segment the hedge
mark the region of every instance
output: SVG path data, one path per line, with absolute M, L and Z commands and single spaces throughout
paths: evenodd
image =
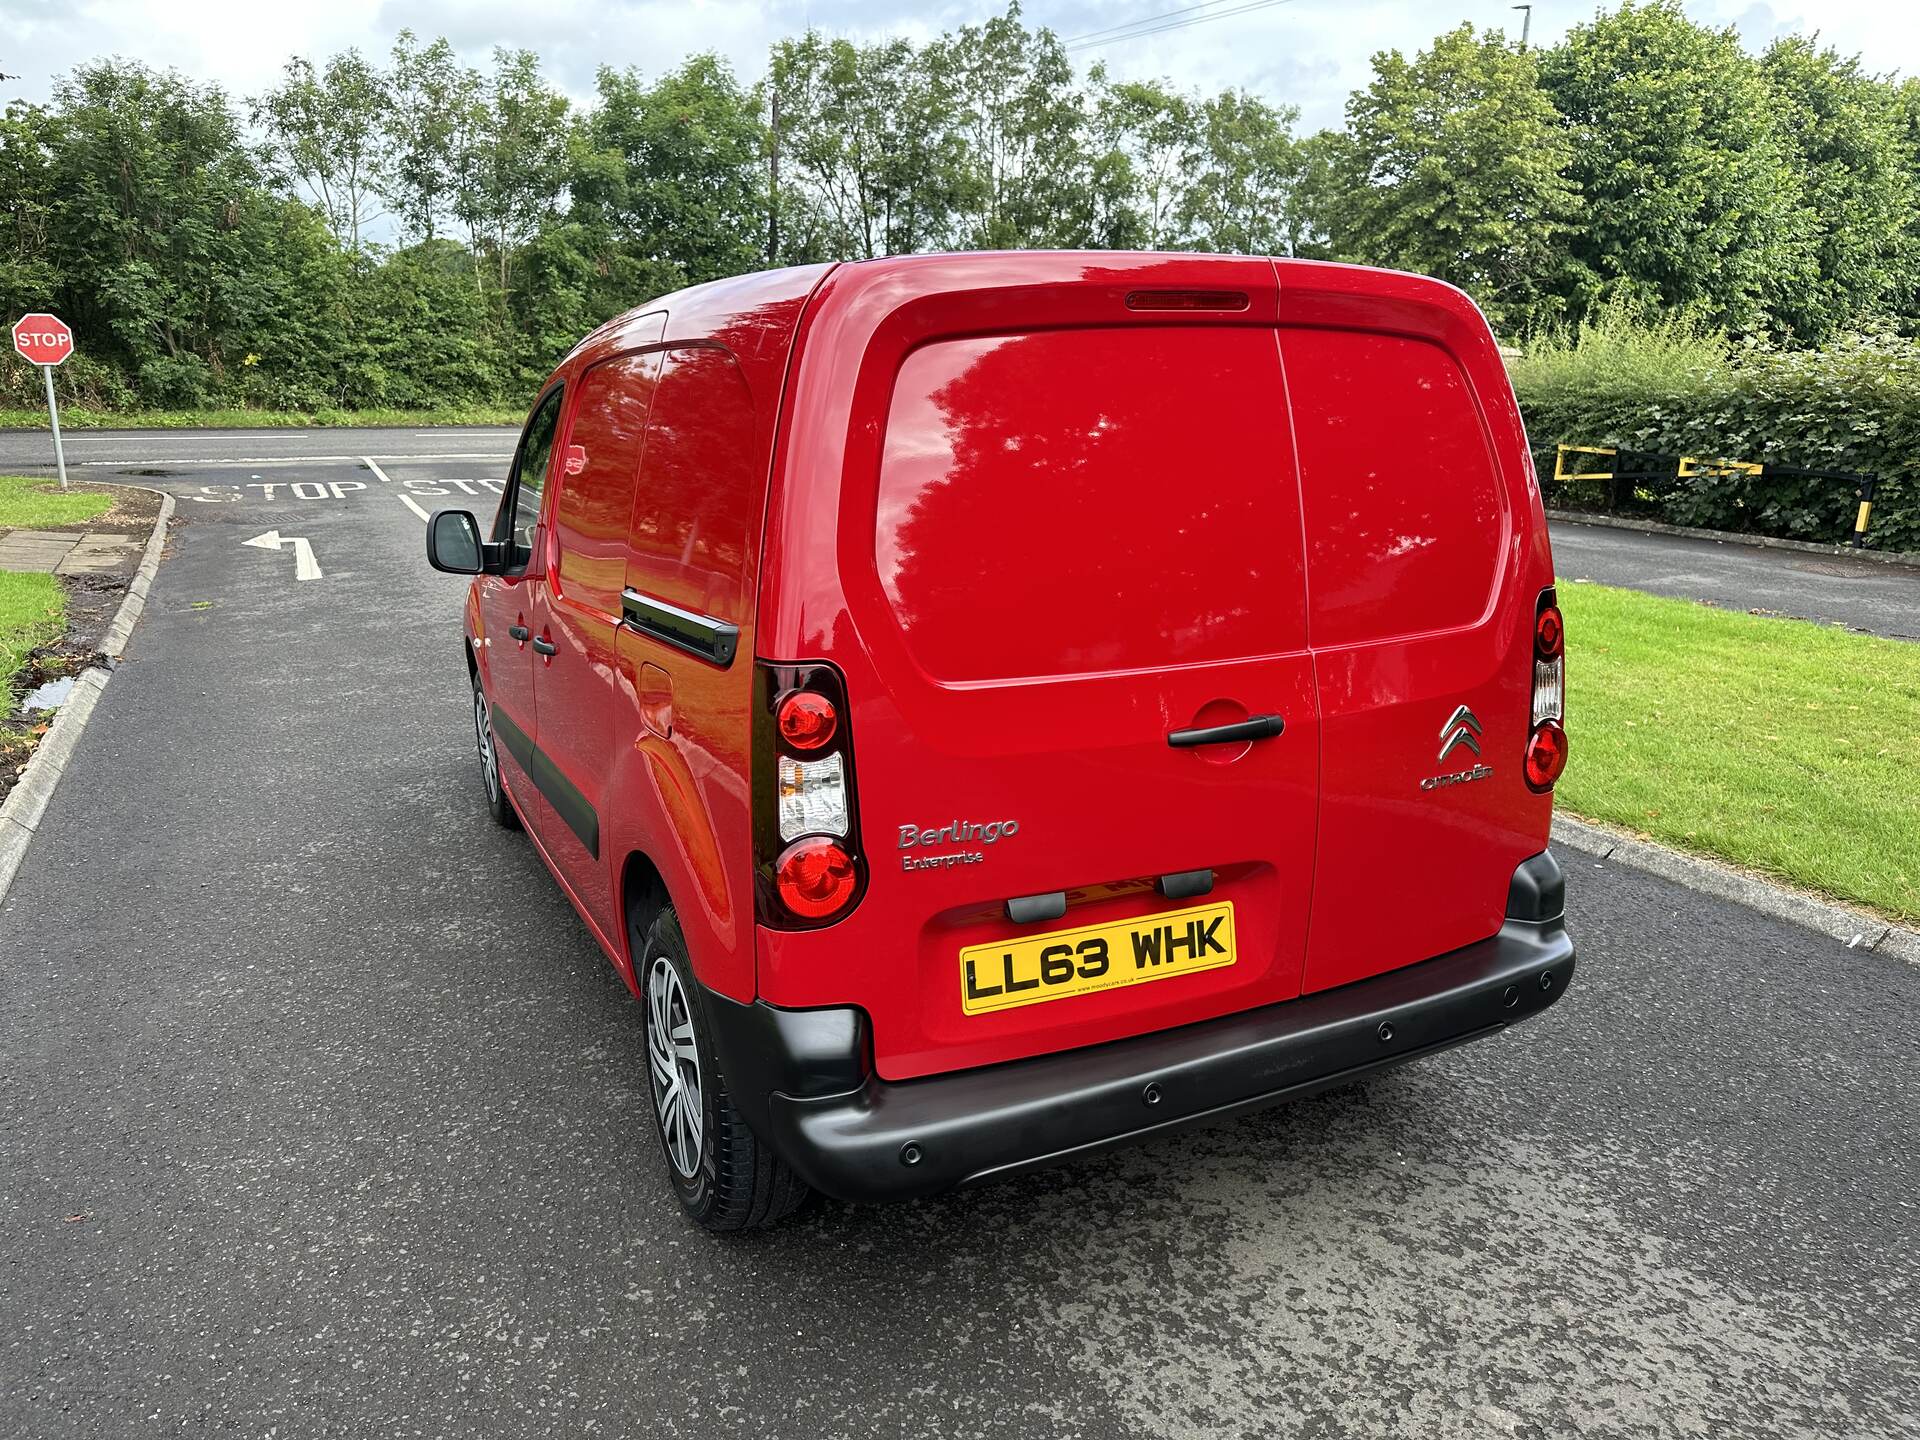
M 1676 524 L 1833 543 L 1850 539 L 1858 504 L 1854 489 L 1843 482 L 1754 477 L 1660 480 L 1626 489 L 1592 481 L 1557 484 L 1551 480 L 1557 445 L 1569 443 L 1877 474 L 1878 486 L 1866 541 L 1872 549 L 1920 551 L 1920 346 L 1907 339 L 1852 340 L 1823 350 L 1792 352 L 1757 349 L 1730 353 L 1716 341 L 1668 341 L 1653 356 L 1602 343 L 1561 347 L 1515 361 L 1512 374 L 1549 505 L 1572 509 L 1614 509 Z M 1597 457 L 1586 457 L 1586 468 L 1605 468 Z

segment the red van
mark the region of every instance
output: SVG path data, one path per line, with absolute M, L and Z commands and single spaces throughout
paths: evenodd
M 1411 275 L 1305 262 L 1143 254 L 1018 253 L 915 257 L 782 270 L 686 289 L 605 325 L 567 356 L 532 409 L 491 531 L 463 511 L 433 516 L 427 550 L 437 569 L 474 575 L 464 622 L 478 752 L 493 818 L 522 825 L 645 1010 L 648 1084 L 669 1174 L 688 1211 L 714 1230 L 772 1222 L 815 1189 L 853 1201 L 917 1195 L 1017 1172 L 1289 1098 L 1499 1030 L 1554 1003 L 1574 973 L 1560 870 L 1547 849 L 1553 784 L 1564 763 L 1563 644 L 1543 509 L 1518 410 L 1485 320 L 1457 289 Z

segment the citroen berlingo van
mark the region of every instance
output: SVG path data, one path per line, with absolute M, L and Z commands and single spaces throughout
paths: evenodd
M 853 1201 L 915 1196 L 989 1180 L 1288 1099 L 1504 1029 L 1557 1001 L 1575 969 L 1549 833 L 1552 787 L 1564 764 L 1563 643 L 1543 508 L 1516 404 L 1486 322 L 1462 292 L 1415 275 L 1287 260 L 1102 253 L 1013 253 L 913 257 L 772 271 L 670 294 L 593 332 L 563 361 L 531 409 L 496 517 L 442 510 L 428 526 L 431 564 L 472 576 L 462 639 L 484 795 L 496 822 L 525 830 L 644 1009 L 644 1070 L 667 1175 L 694 1219 L 718 1231 L 773 1222 L 815 1190 Z

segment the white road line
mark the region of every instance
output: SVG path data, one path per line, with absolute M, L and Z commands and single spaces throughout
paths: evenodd
M 430 521 L 430 514 L 415 501 L 411 495 L 402 493 L 399 497 L 423 522 Z
M 306 455 L 302 456 L 185 458 L 172 456 L 118 459 L 79 460 L 80 465 L 95 467 L 170 466 L 183 467 L 201 467 L 231 465 L 282 465 L 359 462 L 367 457 L 354 455 Z M 479 452 L 459 452 L 396 456 L 389 456 L 391 461 L 408 463 L 450 461 L 505 461 L 511 459 L 511 453 Z
M 371 456 L 364 456 L 360 459 L 375 475 L 377 479 L 383 483 L 391 483 L 391 479 Z

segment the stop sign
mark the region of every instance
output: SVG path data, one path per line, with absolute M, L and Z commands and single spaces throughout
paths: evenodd
M 71 327 L 53 315 L 44 313 L 32 313 L 23 317 L 12 326 L 13 347 L 28 362 L 43 365 L 58 365 L 69 357 L 73 349 L 73 337 Z

